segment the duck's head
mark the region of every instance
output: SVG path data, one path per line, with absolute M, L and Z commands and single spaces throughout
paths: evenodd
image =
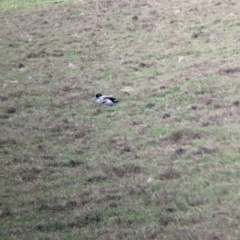
M 101 93 L 97 93 L 95 97 L 96 99 L 102 96 L 102 94 Z

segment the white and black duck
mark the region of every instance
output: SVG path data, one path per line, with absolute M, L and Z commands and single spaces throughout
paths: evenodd
M 95 102 L 107 105 L 108 106 L 112 106 L 119 101 L 117 98 L 110 96 L 100 94 L 102 93 L 97 93 L 94 99 L 95 99 Z

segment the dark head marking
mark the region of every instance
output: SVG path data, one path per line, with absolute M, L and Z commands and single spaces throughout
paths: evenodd
M 102 96 L 102 94 L 101 93 L 97 93 L 96 96 L 96 98 L 98 98 Z

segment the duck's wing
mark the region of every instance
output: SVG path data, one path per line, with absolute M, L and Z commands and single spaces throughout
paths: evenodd
M 119 100 L 116 98 L 110 95 L 106 95 L 102 96 L 102 99 L 104 100 L 108 99 L 114 103 L 117 103 Z
M 113 103 L 117 103 L 119 100 L 118 99 L 113 97 L 112 97 L 107 98 L 113 102 Z

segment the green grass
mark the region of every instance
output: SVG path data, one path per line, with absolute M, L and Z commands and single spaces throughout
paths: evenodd
M 2 11 L 11 10 L 16 10 L 32 8 L 45 5 L 45 4 L 62 3 L 70 2 L 74 2 L 74 0 L 22 0 L 18 1 L 14 0 L 1 0 L 0 6 L 0 10 Z
M 238 14 L 240 9 L 237 1 L 179 1 L 174 3 L 167 1 L 140 2 L 136 1 L 107 1 L 102 1 L 50 1 L 1 1 L 0 52 L 0 190 L 0 239 L 179 239 L 239 239 L 239 191 L 240 177 L 239 170 L 239 92 L 239 23 Z M 120 100 L 113 108 L 96 104 L 92 99 L 97 92 L 116 95 Z

